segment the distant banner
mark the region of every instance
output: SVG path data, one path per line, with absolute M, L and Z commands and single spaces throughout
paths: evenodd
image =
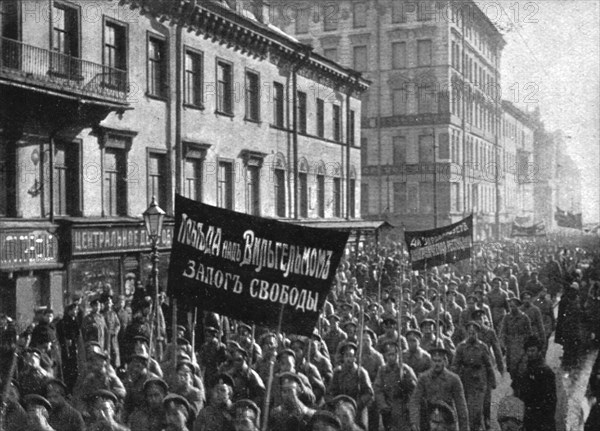
M 202 310 L 211 311 L 250 323 L 254 323 L 275 329 L 283 306 L 282 331 L 290 333 L 310 335 L 317 322 L 319 313 L 330 290 L 350 233 L 324 229 L 304 227 L 249 215 L 207 205 L 177 195 L 175 205 L 175 229 L 169 267 L 168 294 L 176 298 L 179 306 L 188 311 L 197 307 Z
M 563 227 L 577 229 L 583 229 L 582 217 L 582 213 L 574 214 L 568 211 L 563 210 L 556 206 L 555 219 L 559 227 Z
M 454 263 L 471 257 L 473 222 L 472 215 L 462 220 L 449 226 L 423 231 L 405 231 L 405 241 L 408 247 L 411 259 L 413 270 L 422 270 L 447 263 Z
M 513 237 L 524 237 L 545 236 L 546 232 L 545 225 L 543 221 L 541 221 L 531 226 L 522 226 L 513 221 L 511 235 Z

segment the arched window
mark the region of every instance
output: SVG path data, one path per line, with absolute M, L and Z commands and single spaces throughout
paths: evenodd
M 275 157 L 273 168 L 274 189 L 275 207 L 275 215 L 278 217 L 286 217 L 286 170 L 285 158 L 279 152 Z
M 308 161 L 304 158 L 299 159 L 298 174 L 298 183 L 299 213 L 300 218 L 307 218 L 308 216 Z

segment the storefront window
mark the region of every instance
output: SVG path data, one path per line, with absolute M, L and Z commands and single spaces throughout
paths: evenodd
M 168 277 L 168 269 L 169 265 L 170 253 L 160 253 L 159 258 L 158 266 L 159 276 L 159 281 L 160 291 L 166 291 L 167 287 Z M 144 253 L 142 256 L 142 282 L 144 286 L 152 286 L 151 274 L 152 268 L 152 263 L 151 254 Z
M 115 296 L 121 293 L 120 258 L 113 258 L 111 259 L 97 259 L 72 262 L 70 265 L 69 278 L 69 285 L 72 292 L 80 292 L 83 296 L 85 301 L 92 296 L 101 294 L 110 288 Z

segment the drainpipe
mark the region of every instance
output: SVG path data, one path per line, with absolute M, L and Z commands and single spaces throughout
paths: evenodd
M 293 139 L 293 171 L 294 175 L 293 180 L 293 209 L 294 219 L 299 219 L 298 208 L 298 180 L 299 176 L 298 157 L 298 125 L 297 110 L 298 106 L 297 89 L 297 73 L 303 65 L 304 66 L 310 58 L 310 55 L 313 49 L 312 46 L 307 45 L 303 47 L 304 53 L 303 51 L 304 57 L 292 68 L 292 97 Z
M 182 138 L 182 117 L 183 113 L 182 100 L 182 48 L 183 50 L 182 36 L 183 24 L 179 22 L 176 29 L 176 62 L 175 66 L 176 70 L 175 74 L 176 78 L 175 125 L 175 194 L 182 194 L 182 161 L 183 157 Z
M 377 48 L 376 53 L 377 53 L 376 60 L 378 79 L 377 106 L 377 151 L 378 155 L 377 164 L 378 188 L 378 209 L 379 219 L 382 215 L 382 169 L 381 165 L 382 161 L 381 125 L 381 110 L 382 88 L 381 56 L 381 22 L 380 13 L 377 13 L 376 32 L 377 40 L 376 44 Z
M 352 140 L 351 138 L 354 137 L 354 131 L 351 127 L 351 112 L 350 99 L 353 93 L 352 87 L 350 84 L 346 98 L 346 138 L 347 142 L 346 157 L 346 219 L 350 221 L 351 215 L 350 216 L 351 201 L 351 182 L 350 155 Z M 356 85 L 358 85 L 361 74 L 359 73 L 355 74 Z M 356 121 L 356 115 L 354 120 Z

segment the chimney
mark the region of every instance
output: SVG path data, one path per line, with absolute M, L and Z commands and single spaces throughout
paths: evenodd
M 270 18 L 271 8 L 269 3 L 265 0 L 254 0 L 254 13 L 257 19 L 262 23 L 266 25 L 270 24 Z

